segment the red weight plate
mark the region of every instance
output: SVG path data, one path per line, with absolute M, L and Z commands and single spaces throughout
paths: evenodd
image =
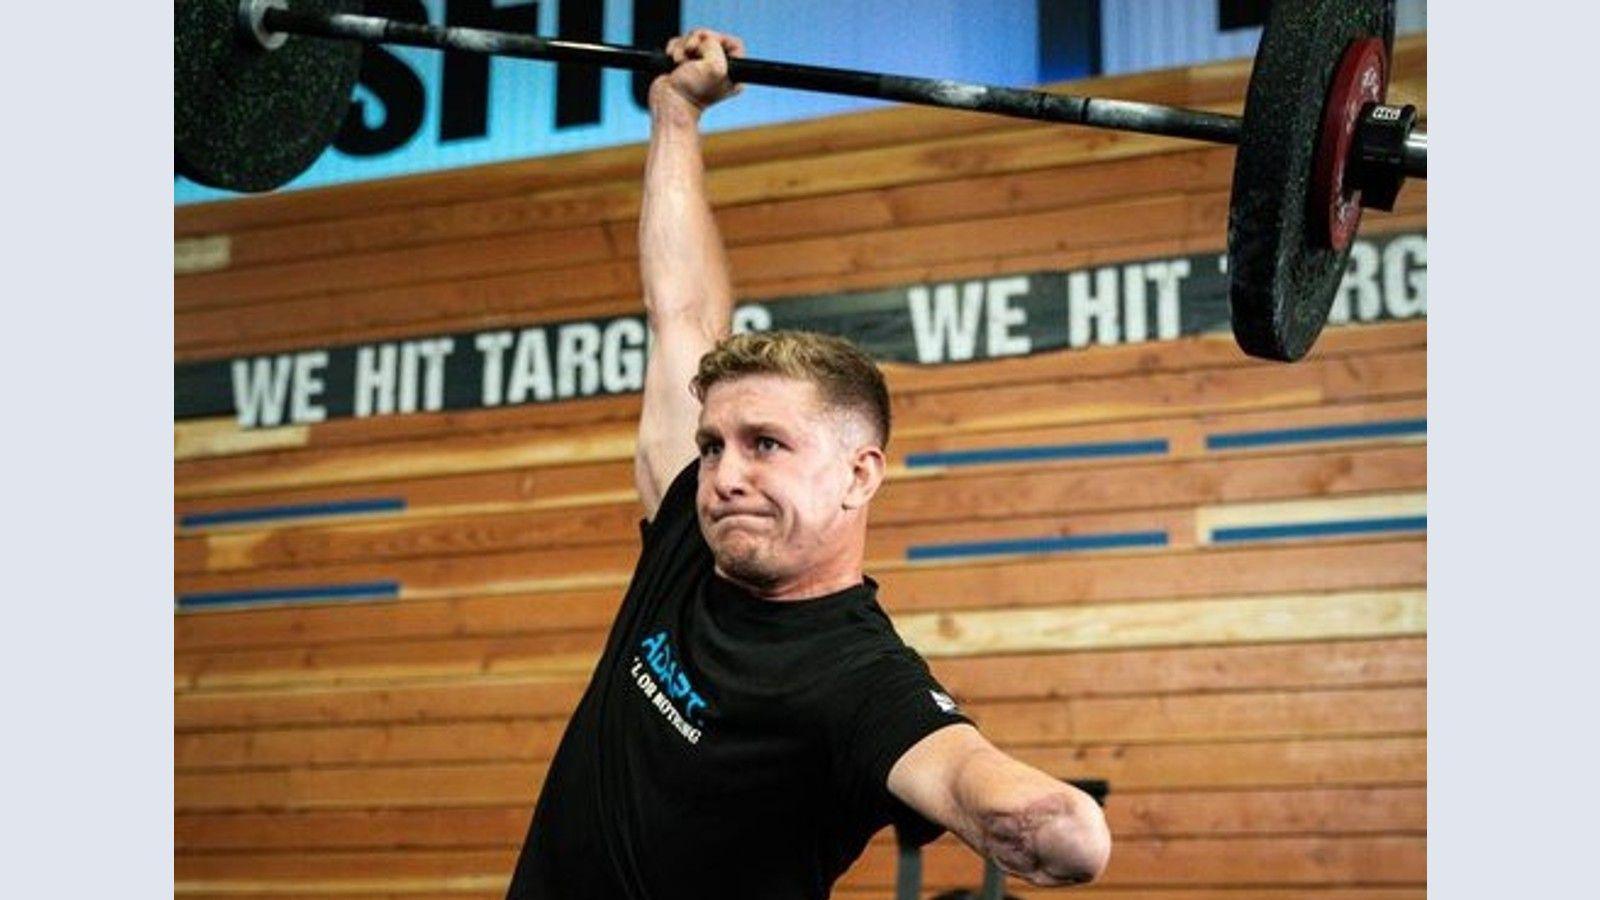
M 1359 190 L 1346 187 L 1345 176 L 1356 129 L 1364 105 L 1383 101 L 1388 72 L 1387 53 L 1383 40 L 1376 38 L 1366 38 L 1352 42 L 1346 49 L 1334 77 L 1322 115 L 1322 126 L 1313 171 L 1313 207 L 1327 210 L 1320 237 L 1334 250 L 1343 251 L 1353 238 L 1362 217 Z

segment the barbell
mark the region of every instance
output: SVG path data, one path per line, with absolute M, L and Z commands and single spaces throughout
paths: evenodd
M 1426 177 L 1427 135 L 1415 130 L 1417 109 L 1385 103 L 1394 28 L 1394 0 L 1299 0 L 1272 4 L 1253 65 L 1242 117 L 1148 103 L 742 58 L 729 60 L 732 81 L 999 114 L 1012 117 L 1237 145 L 1228 220 L 1228 254 L 1232 326 L 1241 349 L 1254 356 L 1291 362 L 1305 355 L 1326 323 L 1364 207 L 1391 210 L 1406 177 Z M 243 193 L 273 190 L 301 173 L 328 147 L 349 111 L 363 44 L 390 44 L 663 73 L 675 65 L 664 51 L 479 29 L 415 23 L 359 14 L 359 0 L 211 0 L 177 0 L 175 15 L 175 164 L 178 173 L 202 184 Z

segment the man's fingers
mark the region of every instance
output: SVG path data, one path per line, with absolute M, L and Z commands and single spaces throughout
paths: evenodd
M 743 40 L 737 37 L 730 35 L 723 35 L 721 42 L 728 56 L 737 58 L 745 56 L 745 45 Z

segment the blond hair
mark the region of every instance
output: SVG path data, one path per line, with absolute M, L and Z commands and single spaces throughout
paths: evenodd
M 695 397 L 703 402 L 709 389 L 718 383 L 750 375 L 777 375 L 813 383 L 825 408 L 856 413 L 872 426 L 880 449 L 887 446 L 891 424 L 890 401 L 884 377 L 871 358 L 847 339 L 811 332 L 780 330 L 734 335 L 724 339 L 702 357 L 691 387 Z

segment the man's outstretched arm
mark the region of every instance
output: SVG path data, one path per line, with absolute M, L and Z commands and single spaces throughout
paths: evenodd
M 700 405 L 688 389 L 701 357 L 731 330 L 732 291 L 725 252 L 705 192 L 698 120 L 706 107 L 738 91 L 727 77 L 727 58 L 744 54 L 740 39 L 701 28 L 668 43 L 667 51 L 679 65 L 674 71 L 656 78 L 649 93 L 652 127 L 646 164 L 639 232 L 641 277 L 652 347 L 646 370 L 635 466 L 636 487 L 650 519 L 676 472 L 697 455 L 694 439 Z
M 947 828 L 979 853 L 996 861 L 1005 870 L 1041 887 L 1083 884 L 1100 877 L 1110 857 L 1111 837 L 1101 810 L 1090 795 L 1004 754 L 970 725 L 958 724 L 933 732 L 906 751 L 890 771 L 888 785 L 891 793 L 929 819 Z

